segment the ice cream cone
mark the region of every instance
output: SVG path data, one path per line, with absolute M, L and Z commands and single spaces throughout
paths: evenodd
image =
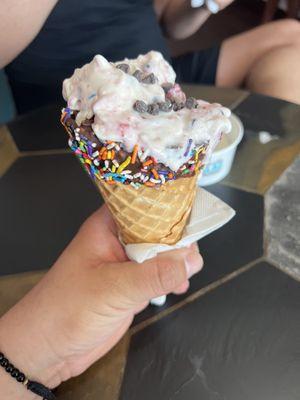
M 193 176 L 170 181 L 158 188 L 143 186 L 137 190 L 130 185 L 125 185 L 118 182 L 112 185 L 102 180 L 96 182 L 99 189 L 114 218 L 119 230 L 120 237 L 124 244 L 135 243 L 162 243 L 172 245 L 180 240 L 192 207 L 196 191 L 196 182 L 199 174 Z
M 70 136 L 69 145 L 94 181 L 110 210 L 119 230 L 120 238 L 124 244 L 147 243 L 158 243 L 172 245 L 178 242 L 181 238 L 191 211 L 196 191 L 196 183 L 201 169 L 223 134 L 230 131 L 229 110 L 216 103 L 212 104 L 186 96 L 179 85 L 175 83 L 176 73 L 160 53 L 153 51 L 132 60 L 127 59 L 113 64 L 100 55 L 96 55 L 92 61 L 81 68 L 77 68 L 72 76 L 64 81 L 63 94 L 68 106 L 62 110 L 61 121 Z

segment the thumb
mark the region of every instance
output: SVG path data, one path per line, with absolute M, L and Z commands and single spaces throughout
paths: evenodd
M 156 297 L 172 292 L 193 275 L 201 270 L 203 263 L 202 257 L 199 253 L 197 246 L 191 246 L 191 247 L 162 253 L 155 257 L 140 264 L 132 262 L 127 263 L 122 265 L 123 282 L 122 291 L 127 298 L 135 304 L 148 301 Z

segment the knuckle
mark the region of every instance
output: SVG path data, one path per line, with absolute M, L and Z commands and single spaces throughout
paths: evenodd
M 194 252 L 198 259 L 199 271 L 201 271 L 204 265 L 204 261 L 202 256 L 199 250 L 198 244 L 196 243 L 194 243 L 191 247 L 193 252 Z
M 284 25 L 291 28 L 299 29 L 300 24 L 296 19 L 290 18 L 288 18 L 282 21 L 286 24 Z
M 173 261 L 163 257 L 158 257 L 156 265 L 156 282 L 159 292 L 166 293 L 170 292 L 173 289 L 178 286 L 178 282 L 179 272 L 177 267 L 176 269 L 176 263 Z
M 300 32 L 300 24 L 297 20 L 290 18 L 279 21 L 278 22 L 278 23 L 280 27 L 281 33 L 290 35 L 293 37 L 295 34 Z

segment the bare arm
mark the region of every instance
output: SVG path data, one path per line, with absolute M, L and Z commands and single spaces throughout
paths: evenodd
M 191 7 L 190 0 L 155 0 L 155 9 L 166 34 L 169 38 L 178 39 L 183 39 L 188 37 L 195 33 L 199 28 L 207 19 L 210 15 L 210 13 L 207 9 L 203 7 L 195 9 Z
M 191 0 L 154 0 L 154 5 L 156 13 L 162 25 L 167 36 L 174 39 L 185 39 L 193 34 L 201 27 L 211 14 L 205 7 L 197 8 L 191 8 Z M 218 0 L 217 2 L 222 10 L 234 0 Z
M 5 66 L 13 60 L 20 52 L 26 48 L 29 43 L 33 40 L 40 30 L 48 16 L 58 0 L 0 0 L 0 18 L 1 24 L 0 47 L 0 68 Z

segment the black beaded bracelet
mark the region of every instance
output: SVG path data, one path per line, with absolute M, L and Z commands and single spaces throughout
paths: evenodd
M 18 382 L 23 384 L 26 388 L 35 394 L 42 397 L 45 400 L 55 400 L 56 398 L 52 391 L 43 385 L 39 383 L 30 380 L 12 364 L 8 360 L 4 355 L 4 354 L 0 352 L 0 366 Z

